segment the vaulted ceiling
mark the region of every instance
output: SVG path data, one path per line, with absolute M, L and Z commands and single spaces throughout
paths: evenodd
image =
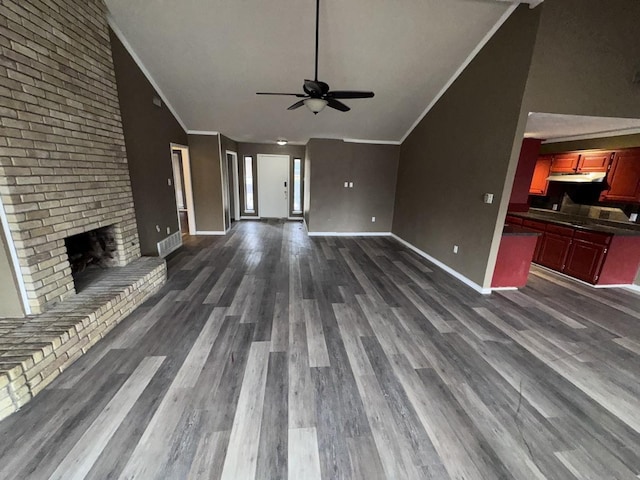
M 257 97 L 256 91 L 300 92 L 304 78 L 313 78 L 314 56 L 315 1 L 311 0 L 135 0 L 106 0 L 112 23 L 153 79 L 167 101 L 188 129 L 194 131 L 219 131 L 239 141 L 271 142 L 280 136 L 294 142 L 306 142 L 310 137 L 343 138 L 383 141 L 400 141 L 470 55 L 509 9 L 511 4 L 492 0 L 322 0 L 320 8 L 320 38 L 319 79 L 329 83 L 333 89 L 374 90 L 374 99 L 345 100 L 353 109 L 345 114 L 328 108 L 315 116 L 305 108 L 287 112 L 295 97 Z

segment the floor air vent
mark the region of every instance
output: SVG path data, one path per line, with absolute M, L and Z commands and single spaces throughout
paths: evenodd
M 167 237 L 161 241 L 157 243 L 158 252 L 160 257 L 164 258 L 182 245 L 182 234 L 178 231 L 173 234 Z

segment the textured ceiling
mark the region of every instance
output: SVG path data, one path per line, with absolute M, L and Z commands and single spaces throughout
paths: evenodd
M 295 142 L 306 142 L 310 137 L 347 138 L 370 140 L 399 141 L 446 84 L 455 72 L 509 8 L 508 3 L 477 0 L 321 0 L 319 78 L 335 89 L 374 90 L 376 98 L 344 101 L 353 108 L 347 114 L 328 109 L 315 116 L 305 108 L 287 112 L 294 97 L 256 97 L 255 91 L 301 91 L 303 79 L 313 77 L 315 2 L 311 0 L 180 0 L 106 0 L 112 20 L 188 129 L 200 131 L 219 131 L 239 141 L 272 141 L 281 136 Z
M 529 113 L 525 136 L 549 140 L 568 139 L 575 137 L 603 136 L 608 135 L 640 132 L 640 119 L 634 119 L 567 115 L 543 113 Z

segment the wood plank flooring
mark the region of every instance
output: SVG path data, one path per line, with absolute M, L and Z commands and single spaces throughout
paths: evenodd
M 273 221 L 237 223 L 226 237 L 194 237 L 169 259 L 169 280 L 164 288 L 135 312 L 19 412 L 0 422 L 0 478 L 5 479 L 374 479 L 639 479 L 640 470 L 640 296 L 627 290 L 596 290 L 540 269 L 534 269 L 524 290 L 481 296 L 389 238 L 308 238 L 301 224 Z

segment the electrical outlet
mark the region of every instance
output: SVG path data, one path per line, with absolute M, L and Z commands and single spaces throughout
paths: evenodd
M 638 213 L 632 213 L 630 216 L 630 221 L 632 222 L 636 222 L 638 218 Z
M 171 231 L 170 227 L 167 227 L 166 229 L 168 235 L 169 233 L 170 235 Z
M 459 246 L 458 245 L 454 245 L 453 248 L 453 253 L 456 254 L 457 254 L 459 250 Z
M 172 186 L 172 182 L 171 178 L 169 178 L 167 179 L 168 183 L 168 186 Z
M 161 230 L 159 226 L 160 225 L 156 225 L 156 229 L 158 233 L 161 231 Z
M 376 222 L 376 217 L 374 216 L 372 217 L 371 218 L 371 222 Z
M 556 203 L 555 202 L 552 206 L 552 210 L 557 211 L 559 207 L 560 206 Z

